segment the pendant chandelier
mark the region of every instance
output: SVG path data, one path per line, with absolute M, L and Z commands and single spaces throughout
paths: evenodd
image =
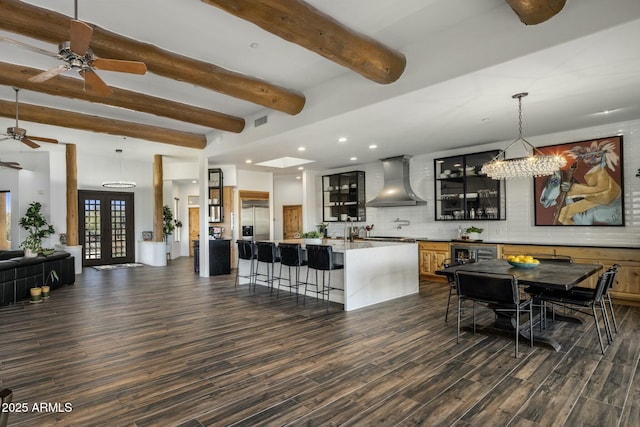
M 120 178 L 122 178 L 122 149 L 116 149 L 115 151 L 118 155 L 119 159 L 120 171 L 119 180 L 109 181 L 103 182 L 102 185 L 103 187 L 108 188 L 122 189 L 127 188 L 136 188 L 136 183 L 132 181 L 124 181 Z
M 534 177 L 551 175 L 566 165 L 566 159 L 558 155 L 545 155 L 525 139 L 522 135 L 522 98 L 529 94 L 525 92 L 513 95 L 512 98 L 518 99 L 519 123 L 519 137 L 496 155 L 490 162 L 486 163 L 482 166 L 481 172 L 494 179 L 504 179 Z M 506 159 L 506 151 L 518 142 L 521 142 L 527 151 L 532 150 L 532 154 L 526 157 L 510 159 Z

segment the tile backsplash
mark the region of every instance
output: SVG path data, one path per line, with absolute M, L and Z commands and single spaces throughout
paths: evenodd
M 425 237 L 436 240 L 448 240 L 456 237 L 459 225 L 464 229 L 472 225 L 483 229 L 482 238 L 487 241 L 520 243 L 569 244 L 579 245 L 640 247 L 640 179 L 635 176 L 640 166 L 640 120 L 527 138 L 535 146 L 545 146 L 623 134 L 625 226 L 534 226 L 533 179 L 517 179 L 506 181 L 506 198 L 507 202 L 506 221 L 434 221 L 434 158 L 502 148 L 508 143 L 488 144 L 470 148 L 415 156 L 411 160 L 411 184 L 417 195 L 427 201 L 427 205 L 406 207 L 367 208 L 367 221 L 353 225 L 375 224 L 371 235 Z M 377 195 L 383 184 L 382 164 L 378 162 L 357 167 L 366 172 L 366 199 L 370 200 Z M 332 223 L 329 227 L 329 235 L 343 236 L 344 223 Z M 398 227 L 396 219 L 408 221 L 410 225 Z

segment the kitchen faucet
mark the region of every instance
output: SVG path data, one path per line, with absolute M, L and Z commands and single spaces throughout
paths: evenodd
M 399 230 L 402 229 L 402 226 L 408 226 L 410 225 L 410 221 L 408 220 L 401 220 L 400 218 L 396 218 L 393 222 L 398 224 L 395 228 Z

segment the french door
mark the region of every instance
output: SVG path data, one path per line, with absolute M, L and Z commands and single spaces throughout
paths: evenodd
M 134 193 L 78 190 L 79 210 L 79 237 L 80 243 L 83 247 L 83 266 L 129 263 L 135 261 L 134 212 Z

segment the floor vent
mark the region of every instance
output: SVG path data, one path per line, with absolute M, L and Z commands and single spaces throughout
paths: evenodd
M 254 127 L 258 127 L 267 123 L 267 117 L 266 115 L 259 118 L 254 121 Z

